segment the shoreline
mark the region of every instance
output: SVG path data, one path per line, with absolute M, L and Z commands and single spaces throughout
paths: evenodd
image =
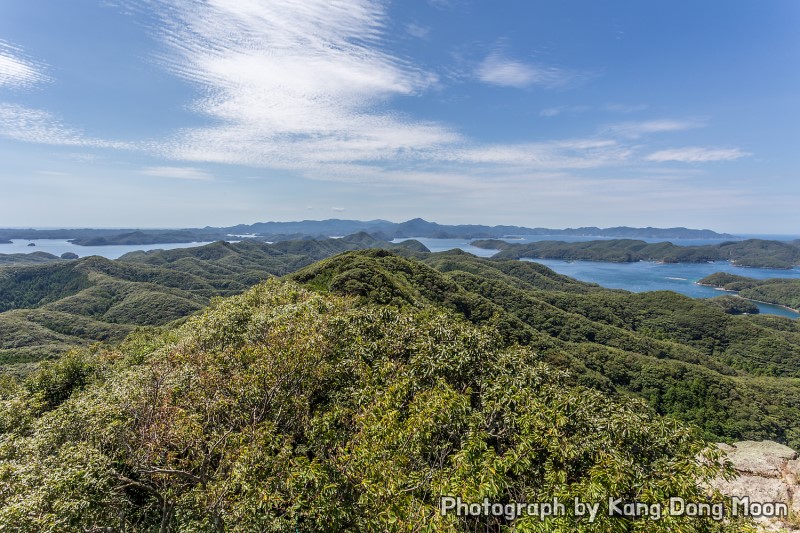
M 767 305 L 772 305 L 800 314 L 800 309 L 796 309 L 788 306 L 772 302 L 769 302 L 740 296 L 738 291 L 731 290 L 718 287 L 712 285 L 704 284 L 697 282 L 693 282 L 697 285 L 712 288 L 719 291 L 730 293 L 744 300 L 750 301 Z

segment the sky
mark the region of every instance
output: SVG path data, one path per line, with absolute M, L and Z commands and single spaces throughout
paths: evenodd
M 682 226 L 740 233 L 800 234 L 800 3 L 795 0 L 647 0 L 502 0 L 495 2 L 476 0 L 2 0 L 0 18 L 0 227 L 196 227 L 326 218 L 405 220 L 418 217 L 442 223 L 509 224 L 557 228 L 587 226 Z

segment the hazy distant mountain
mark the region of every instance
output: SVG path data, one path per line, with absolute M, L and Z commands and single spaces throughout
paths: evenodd
M 503 225 L 496 226 L 478 225 L 445 225 L 417 218 L 400 223 L 395 223 L 383 220 L 361 221 L 332 219 L 320 221 L 282 222 L 259 223 L 251 225 L 241 225 L 223 229 L 232 233 L 253 234 L 270 234 L 303 233 L 314 236 L 322 235 L 326 236 L 352 233 L 361 231 L 371 233 L 379 232 L 390 238 L 426 237 L 431 238 L 495 238 L 509 236 L 538 235 L 560 235 L 640 238 L 721 239 L 737 239 L 734 235 L 722 234 L 706 229 L 700 230 L 681 227 L 663 229 L 650 227 L 645 228 L 615 227 L 610 228 L 588 227 L 560 229 Z M 220 228 L 204 228 L 205 232 Z
M 400 223 L 396 223 L 380 219 L 367 221 L 332 219 L 319 221 L 309 220 L 293 222 L 261 222 L 249 225 L 242 224 L 229 227 L 207 227 L 203 228 L 135 230 L 131 229 L 71 229 L 49 230 L 21 229 L 0 229 L 0 239 L 69 239 L 76 244 L 93 246 L 119 244 L 132 245 L 177 243 L 240 239 L 244 236 L 273 242 L 306 238 L 321 238 L 365 232 L 379 239 L 413 238 L 411 237 L 480 239 L 532 235 L 559 235 L 626 238 L 685 239 L 739 239 L 734 235 L 722 234 L 706 229 L 699 230 L 680 227 L 673 228 L 589 227 L 559 229 L 502 225 L 498 226 L 474 225 L 445 225 L 417 218 Z

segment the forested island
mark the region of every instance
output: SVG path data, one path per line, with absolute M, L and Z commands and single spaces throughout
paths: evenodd
M 729 291 L 737 292 L 741 297 L 763 302 L 781 305 L 800 312 L 800 280 L 792 279 L 773 278 L 762 280 L 726 273 L 717 273 L 698 280 L 699 284 L 710 286 Z
M 790 242 L 752 239 L 697 246 L 679 246 L 668 242 L 650 243 L 639 240 L 623 239 L 601 240 L 571 243 L 560 241 L 541 241 L 529 243 L 510 243 L 502 240 L 491 239 L 472 241 L 473 246 L 485 249 L 495 249 L 500 251 L 493 257 L 511 259 L 531 258 L 620 262 L 657 261 L 671 263 L 699 263 L 726 260 L 737 266 L 784 269 L 789 269 L 800 264 L 800 244 L 796 241 Z
M 15 265 L 26 265 L 47 263 L 59 261 L 61 258 L 50 253 L 38 251 L 40 252 L 24 253 L 0 254 L 0 266 Z

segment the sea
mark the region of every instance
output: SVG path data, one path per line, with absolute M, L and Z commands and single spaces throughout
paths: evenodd
M 664 264 L 653 262 L 620 263 L 534 259 L 557 272 L 583 281 L 596 283 L 604 287 L 624 289 L 635 292 L 670 290 L 697 298 L 709 298 L 725 293 L 716 289 L 699 285 L 696 281 L 713 273 L 723 271 L 760 279 L 775 278 L 800 278 L 800 268 L 787 270 L 735 267 L 728 262 Z M 0 254 L 27 253 L 42 251 L 58 256 L 66 252 L 72 252 L 81 257 L 97 255 L 114 260 L 131 251 L 144 250 L 186 248 L 200 246 L 208 242 L 136 245 L 81 246 L 59 239 L 39 239 L 34 241 L 13 239 L 11 244 L 0 244 Z M 470 245 L 471 239 L 447 239 L 415 238 L 434 252 L 458 248 L 480 257 L 492 257 L 497 251 L 478 248 Z M 507 242 L 521 243 L 545 240 L 559 240 L 567 242 L 578 242 L 598 239 L 597 237 L 536 235 L 538 236 L 506 237 Z M 800 317 L 800 313 L 778 306 L 756 302 L 762 313 L 774 314 L 795 318 Z M 706 239 L 672 239 L 673 243 L 679 245 L 695 245 L 714 244 L 722 241 Z M 792 235 L 742 235 L 746 238 L 763 238 L 777 240 L 792 240 L 800 237 Z M 640 239 L 650 242 L 660 242 L 664 239 Z M 393 242 L 400 242 L 407 239 L 397 239 Z
M 591 261 L 573 261 L 546 259 L 530 259 L 535 262 L 545 265 L 557 272 L 582 281 L 596 283 L 604 287 L 622 289 L 634 292 L 669 290 L 697 298 L 709 298 L 728 293 L 717 289 L 696 284 L 698 280 L 716 272 L 728 272 L 757 279 L 778 278 L 791 278 L 800 279 L 800 267 L 791 270 L 737 267 L 724 260 L 711 263 L 685 263 L 669 264 L 645 261 L 630 263 L 618 263 Z M 415 238 L 434 252 L 444 251 L 457 248 L 480 257 L 492 257 L 497 251 L 478 248 L 470 245 L 471 239 L 443 239 Z M 545 240 L 558 240 L 568 242 L 577 242 L 600 239 L 596 237 L 560 236 L 530 236 L 502 239 L 514 243 L 521 243 Z M 800 319 L 800 313 L 780 306 L 755 302 L 761 313 L 778 315 Z M 670 239 L 674 244 L 683 246 L 714 244 L 724 241 L 705 239 Z M 792 240 L 800 237 L 792 235 L 742 235 L 746 238 L 761 238 L 775 240 Z M 664 239 L 639 239 L 651 242 L 663 242 Z M 393 242 L 400 242 L 407 239 L 397 239 Z
M 109 259 L 116 259 L 129 252 L 140 250 L 169 249 L 195 247 L 210 243 L 206 242 L 176 243 L 145 245 L 117 245 L 95 246 L 84 246 L 76 245 L 66 240 L 54 239 L 47 239 L 27 240 L 13 239 L 11 244 L 0 244 L 0 254 L 29 253 L 40 251 L 59 256 L 67 252 L 76 253 L 80 258 L 95 255 L 105 257 Z M 29 246 L 32 242 L 35 246 Z

